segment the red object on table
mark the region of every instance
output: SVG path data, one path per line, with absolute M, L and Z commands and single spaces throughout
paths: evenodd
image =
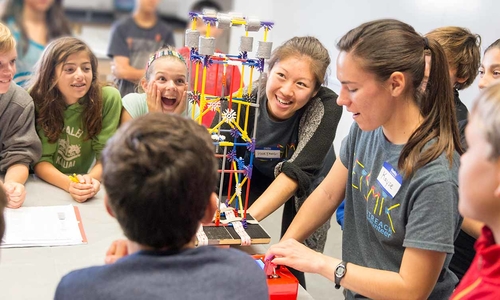
M 265 271 L 272 275 L 267 275 L 267 281 L 270 299 L 271 300 L 296 300 L 298 291 L 298 281 L 290 271 L 284 266 L 277 265 L 275 268 L 275 272 L 271 272 L 268 270 L 272 267 L 267 266 Z M 264 259 L 264 255 L 253 255 L 254 259 L 261 260 L 265 265 L 269 265 L 269 263 L 266 263 Z

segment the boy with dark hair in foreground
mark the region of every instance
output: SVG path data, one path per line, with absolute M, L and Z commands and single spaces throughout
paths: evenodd
M 151 113 L 126 123 L 109 141 L 102 155 L 104 184 L 106 188 L 105 205 L 110 214 L 116 217 L 128 240 L 128 255 L 109 265 L 88 268 L 71 272 L 62 279 L 56 291 L 55 299 L 250 299 L 269 299 L 265 273 L 250 256 L 233 249 L 223 249 L 207 246 L 195 247 L 196 232 L 201 222 L 210 222 L 216 209 L 217 199 L 213 191 L 218 177 L 212 142 L 206 129 L 193 121 L 174 114 Z

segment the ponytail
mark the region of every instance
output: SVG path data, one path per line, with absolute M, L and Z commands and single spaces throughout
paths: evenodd
M 415 91 L 415 98 L 418 102 L 422 115 L 424 119 L 421 124 L 410 137 L 408 141 L 403 148 L 398 163 L 398 167 L 405 170 L 405 174 L 411 174 L 423 166 L 432 161 L 445 152 L 450 164 L 453 162 L 453 157 L 455 149 L 461 155 L 463 152 L 460 142 L 459 134 L 455 110 L 454 97 L 450 81 L 447 60 L 444 52 L 440 44 L 433 39 L 428 39 L 428 49 L 423 49 L 423 54 L 425 60 L 426 51 L 430 52 L 430 69 L 428 81 L 422 88 Z M 424 149 L 425 145 L 435 138 L 436 142 Z M 423 76 L 423 82 L 425 82 L 425 76 Z M 422 68 L 425 69 L 425 62 Z

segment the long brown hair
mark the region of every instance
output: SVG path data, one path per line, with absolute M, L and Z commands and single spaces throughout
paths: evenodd
M 54 0 L 54 2 L 46 13 L 47 30 L 48 29 L 46 40 L 49 42 L 54 39 L 63 36 L 71 35 L 71 30 L 70 23 L 66 17 L 62 4 L 62 0 Z M 6 23 L 12 18 L 20 31 L 21 37 L 18 43 L 18 55 L 24 56 L 28 50 L 29 40 L 26 30 L 22 21 L 22 15 L 24 4 L 24 0 L 6 0 L 4 4 L 5 9 L 1 17 L 2 22 Z
M 35 67 L 35 71 L 31 80 L 29 90 L 35 104 L 36 110 L 36 124 L 43 130 L 50 143 L 55 143 L 63 130 L 64 122 L 63 116 L 66 105 L 63 96 L 57 87 L 56 74 L 56 70 L 58 66 L 66 61 L 70 55 L 83 51 L 89 55 L 92 71 L 92 80 L 89 90 L 84 98 L 84 103 L 80 102 L 85 108 L 83 119 L 83 127 L 87 130 L 88 134 L 87 139 L 93 138 L 102 130 L 102 88 L 98 82 L 98 75 L 97 71 L 98 61 L 96 57 L 87 45 L 79 39 L 72 37 L 62 37 L 51 42 L 44 51 L 40 59 Z
M 363 68 L 377 77 L 381 81 L 385 81 L 395 72 L 403 72 L 409 83 L 406 93 L 415 101 L 424 119 L 420 126 L 415 130 L 402 150 L 398 164 L 406 178 L 410 177 L 416 170 L 437 158 L 444 151 L 451 165 L 455 149 L 462 154 L 459 136 L 452 89 L 449 77 L 448 66 L 445 54 L 439 43 L 432 39 L 425 39 L 415 31 L 413 27 L 397 20 L 383 19 L 365 23 L 350 31 L 340 39 L 337 45 L 339 50 L 351 53 L 359 59 Z M 427 82 L 421 87 L 422 82 L 425 83 L 424 74 L 426 51 L 430 51 L 431 61 L 429 77 Z M 429 142 L 435 138 L 436 142 L 426 147 Z

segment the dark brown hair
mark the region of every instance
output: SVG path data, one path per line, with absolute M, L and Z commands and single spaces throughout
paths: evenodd
M 217 163 L 214 153 L 214 146 L 206 128 L 189 119 L 173 114 L 149 113 L 124 124 L 108 142 L 102 154 L 103 179 L 111 208 L 122 228 L 126 237 L 140 244 L 156 248 L 180 249 L 192 240 L 203 217 L 211 196 L 215 189 L 217 180 Z
M 61 0 L 54 0 L 54 2 L 46 13 L 46 19 L 48 31 L 46 38 L 48 42 L 56 38 L 63 36 L 71 35 L 71 29 L 70 24 L 65 15 Z M 4 4 L 5 9 L 1 17 L 2 22 L 7 23 L 12 18 L 19 29 L 21 34 L 21 38 L 18 42 L 18 46 L 21 51 L 18 53 L 21 57 L 25 55 L 27 51 L 29 43 L 28 35 L 22 21 L 22 15 L 24 4 L 24 0 L 6 0 Z
M 311 63 L 310 67 L 316 81 L 314 90 L 317 91 L 323 83 L 327 82 L 327 68 L 329 67 L 331 60 L 328 51 L 317 38 L 309 36 L 305 36 L 303 37 L 294 37 L 288 40 L 274 50 L 269 61 L 269 71 L 273 68 L 276 63 L 290 57 L 297 57 L 306 56 L 311 59 Z
M 478 73 L 481 57 L 480 49 L 481 45 L 481 39 L 480 35 L 471 33 L 467 28 L 451 26 L 441 27 L 433 30 L 426 35 L 427 37 L 435 39 L 443 47 L 449 63 L 456 68 L 456 74 L 457 78 L 464 78 L 467 80 L 462 83 L 455 83 L 455 88 L 461 90 L 470 86 L 474 81 Z
M 405 76 L 408 83 L 406 92 L 420 108 L 420 112 L 424 119 L 419 127 L 415 130 L 402 150 L 398 163 L 399 167 L 407 179 L 418 169 L 436 158 L 444 151 L 451 165 L 455 148 L 460 153 L 462 153 L 458 131 L 452 89 L 449 77 L 448 64 L 443 49 L 436 40 L 430 38 L 426 40 L 415 31 L 413 27 L 400 21 L 389 19 L 383 19 L 365 23 L 351 30 L 341 38 L 337 45 L 338 49 L 352 54 L 360 61 L 362 68 L 373 74 L 381 81 L 385 81 L 395 72 L 402 72 Z M 419 89 L 424 78 L 425 59 L 424 57 L 425 51 L 430 51 L 431 59 L 430 74 L 426 85 Z M 424 147 L 435 138 L 436 142 L 427 147 Z
M 85 106 L 85 111 L 83 117 L 83 125 L 86 129 L 88 133 L 87 139 L 90 139 L 97 135 L 102 129 L 102 88 L 98 82 L 98 72 L 97 74 L 98 61 L 96 57 L 87 45 L 82 41 L 76 38 L 70 37 L 62 37 L 51 42 L 46 48 L 37 64 L 32 78 L 31 78 L 29 90 L 36 107 L 36 124 L 42 129 L 47 137 L 49 142 L 55 143 L 63 130 L 64 122 L 63 116 L 66 105 L 63 96 L 57 87 L 56 74 L 57 67 L 65 62 L 69 56 L 83 51 L 89 55 L 92 71 L 92 80 L 90 88 L 81 104 Z
M 494 48 L 499 48 L 500 50 L 500 39 L 497 39 L 497 40 L 493 42 L 493 43 L 488 46 L 484 52 L 485 53 L 491 49 Z

